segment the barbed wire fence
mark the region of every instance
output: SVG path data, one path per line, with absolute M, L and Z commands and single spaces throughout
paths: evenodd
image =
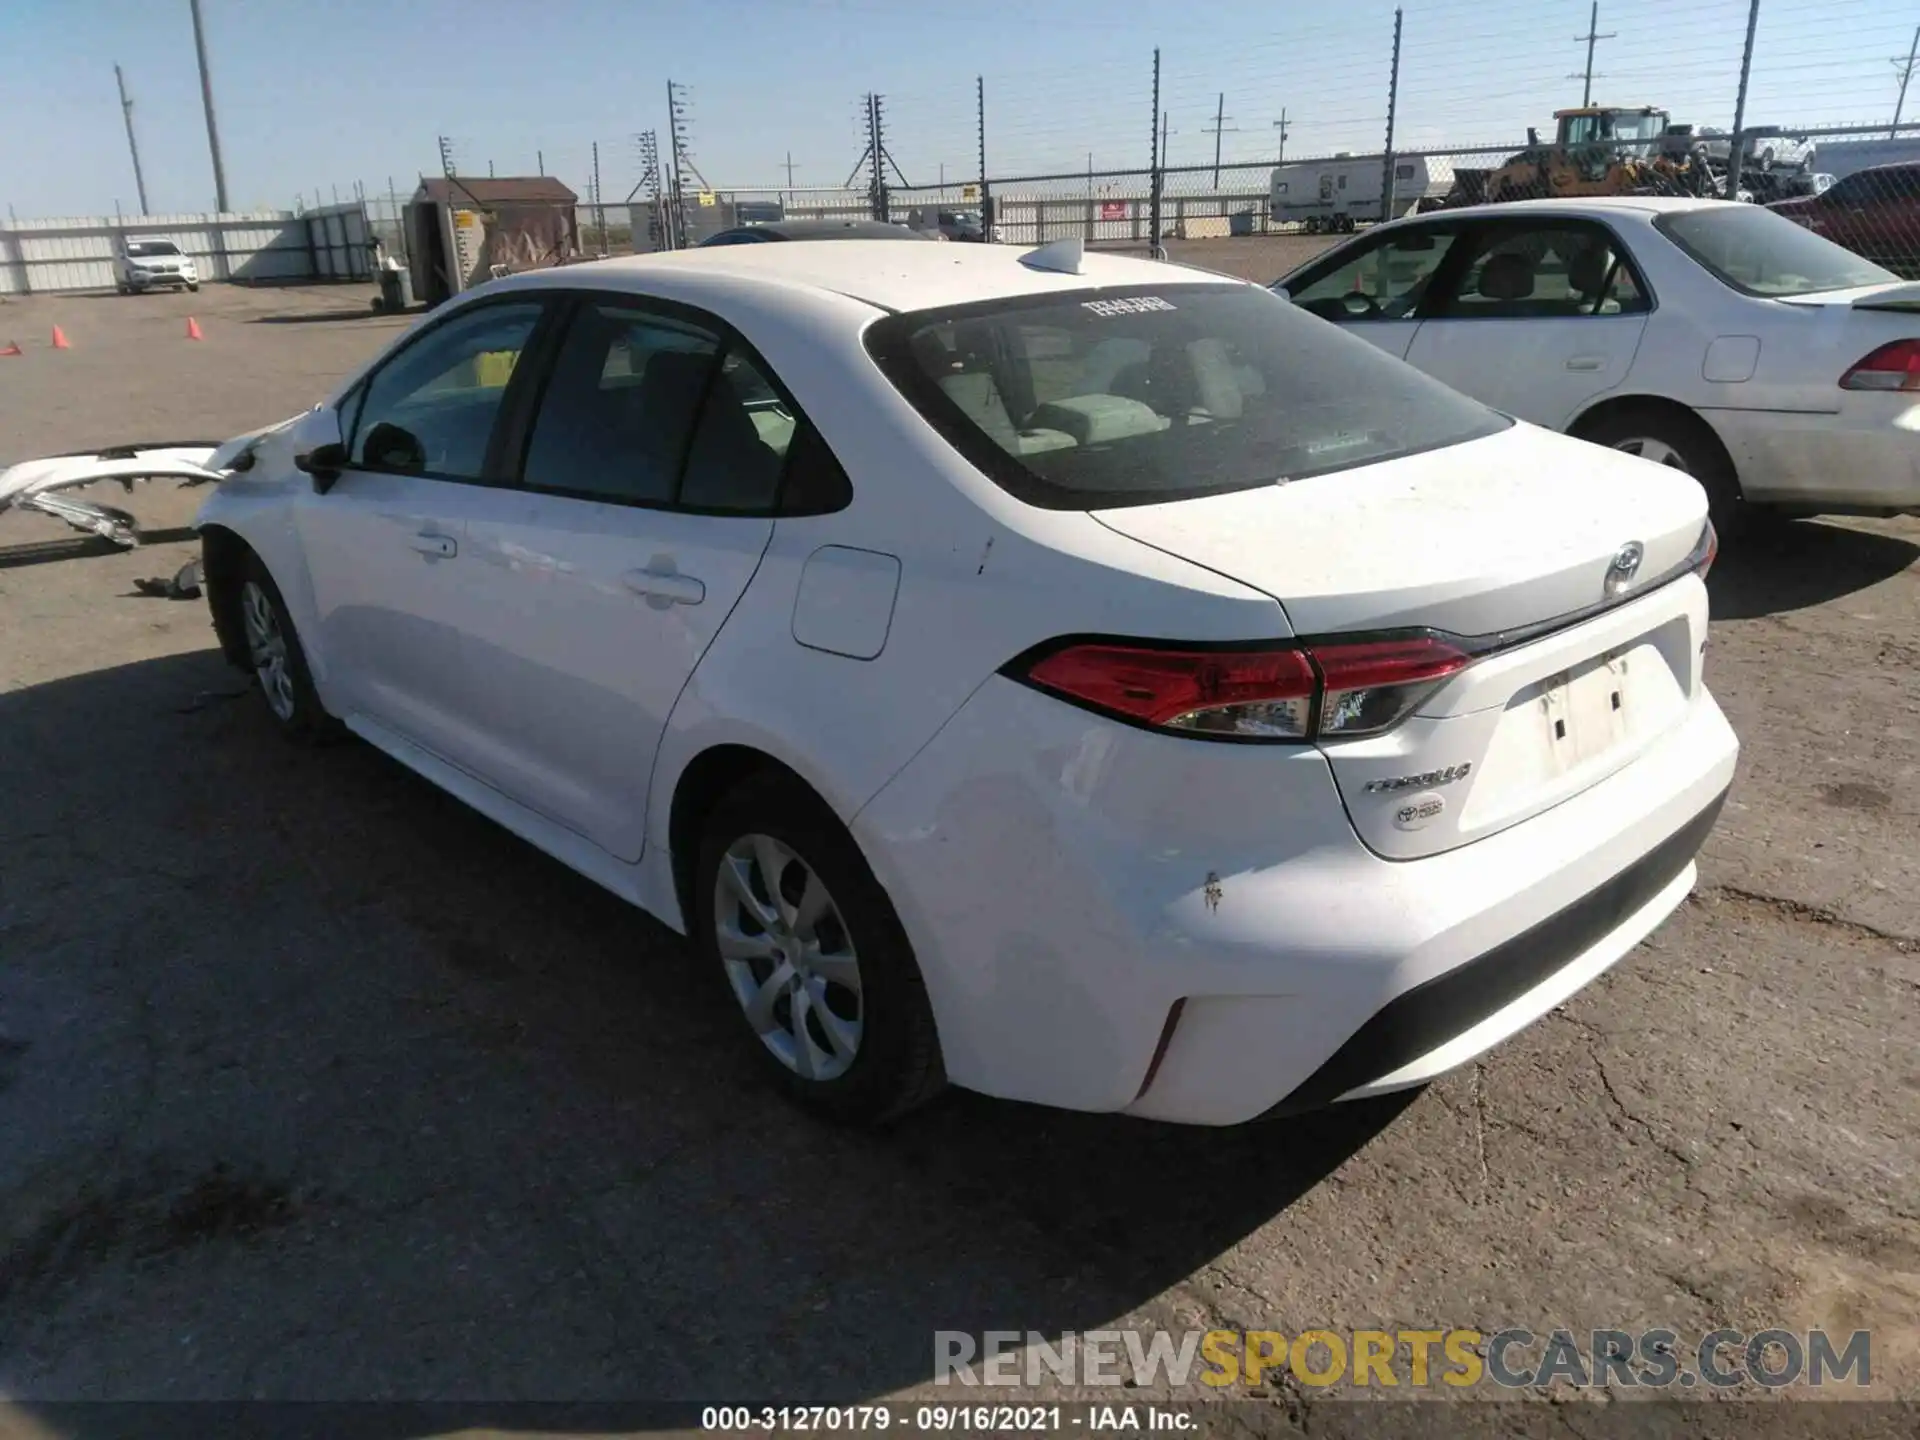
M 756 184 L 710 183 L 697 150 L 739 151 L 739 136 L 695 132 L 695 93 L 674 81 L 662 88 L 661 122 L 626 135 L 516 157 L 511 173 L 557 175 L 580 197 L 580 242 L 587 255 L 684 247 L 734 225 L 775 218 L 874 218 L 942 228 L 942 212 L 977 212 L 993 239 L 1029 245 L 1076 234 L 1091 244 L 1144 249 L 1215 237 L 1336 232 L 1410 211 L 1539 193 L 1641 192 L 1707 194 L 1901 212 L 1828 227 L 1834 237 L 1901 269 L 1920 269 L 1920 172 L 1868 170 L 1920 155 L 1920 126 L 1903 115 L 1920 17 L 1875 0 L 1602 0 L 1596 17 L 1585 0 L 1540 5 L 1518 26 L 1467 0 L 1399 4 L 1354 0 L 1334 16 L 1287 22 L 1280 35 L 1064 64 L 968 75 L 847 95 L 835 122 L 808 136 L 813 152 L 800 156 L 777 134 Z M 1571 177 L 1541 171 L 1555 137 L 1551 116 L 1577 98 L 1646 111 L 1634 133 L 1575 135 Z M 390 250 L 404 247 L 399 215 L 418 177 L 353 185 Z M 452 158 L 464 175 L 510 172 L 456 135 Z M 820 153 L 835 133 L 841 153 Z

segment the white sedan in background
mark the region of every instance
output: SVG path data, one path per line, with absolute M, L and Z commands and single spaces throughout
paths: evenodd
M 1529 200 L 1439 213 L 1376 227 L 1276 281 L 1275 291 L 1447 383 L 1511 415 L 1685 470 L 1706 487 L 1723 531 L 1761 506 L 1792 515 L 1920 513 L 1920 284 L 1914 284 L 1761 207 L 1697 199 Z
M 842 1118 L 880 1120 L 954 1084 L 1056 1106 L 1220 1125 L 1419 1084 L 1529 1024 L 1622 957 L 1682 901 L 1734 770 L 1738 744 L 1701 678 L 1713 533 L 1702 488 L 1688 477 L 1511 421 L 1243 281 L 1056 244 L 1039 251 L 856 241 L 710 248 L 510 276 L 443 306 L 307 414 L 206 457 L 225 476 L 197 518 L 216 633 L 291 738 L 345 728 L 682 933 L 738 1005 L 740 1039 L 793 1096 Z

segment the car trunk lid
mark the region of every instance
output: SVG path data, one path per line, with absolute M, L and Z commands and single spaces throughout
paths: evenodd
M 1296 635 L 1331 642 L 1406 630 L 1436 631 L 1474 657 L 1471 665 L 1436 685 L 1398 726 L 1370 739 L 1321 741 L 1356 829 L 1375 851 L 1396 859 L 1433 854 L 1502 830 L 1614 774 L 1682 720 L 1699 686 L 1698 656 L 1706 621 L 1703 587 L 1657 584 L 1691 569 L 1707 518 L 1704 492 L 1676 471 L 1518 424 L 1488 439 L 1297 482 L 1196 500 L 1094 512 L 1109 529 L 1260 589 L 1280 602 Z

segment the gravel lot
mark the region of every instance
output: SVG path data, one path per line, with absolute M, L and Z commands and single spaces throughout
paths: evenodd
M 357 743 L 309 754 L 282 745 L 216 654 L 204 605 L 143 596 L 134 581 L 169 575 L 194 552 L 185 528 L 200 494 L 161 484 L 131 496 L 155 543 L 117 553 L 40 516 L 0 515 L 0 1393 L 22 1398 L 865 1399 L 927 1386 L 934 1329 L 1501 1327 L 1872 1328 L 1876 1395 L 1920 1398 L 1920 687 L 1920 523 L 1812 522 L 1717 569 L 1709 679 L 1745 742 L 1741 773 L 1690 902 L 1654 939 L 1556 1015 L 1425 1093 L 1285 1124 L 1203 1133 L 956 1097 L 887 1138 L 839 1135 L 795 1116 L 756 1084 L 720 991 L 671 935 Z M 0 460 L 132 439 L 218 438 L 296 412 L 403 323 L 369 315 L 363 289 L 209 290 L 190 296 L 39 298 L 0 305 L 0 344 L 17 336 L 28 355 L 0 361 Z M 1289 1383 L 1257 1401 L 1261 1425 L 1312 1424 L 1333 1402 Z M 1201 262 L 1277 276 L 1273 242 L 1211 242 Z

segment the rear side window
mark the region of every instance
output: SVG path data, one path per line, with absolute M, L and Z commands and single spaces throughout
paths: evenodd
M 1028 504 L 1055 509 L 1091 509 L 1171 501 L 1289 481 L 1429 450 L 1495 433 L 1512 422 L 1257 286 L 1223 284 L 1074 292 L 889 317 L 868 330 L 869 351 L 897 388 L 976 467 Z
M 568 331 L 535 422 L 523 477 L 527 487 L 586 498 L 658 505 L 672 501 L 690 433 L 721 345 L 717 336 L 666 318 L 613 306 L 583 306 Z
M 1666 213 L 1655 220 L 1654 225 L 1688 256 L 1723 283 L 1744 293 L 1773 297 L 1796 296 L 1896 281 L 1898 276 L 1769 209 L 1751 205 L 1733 204 Z

